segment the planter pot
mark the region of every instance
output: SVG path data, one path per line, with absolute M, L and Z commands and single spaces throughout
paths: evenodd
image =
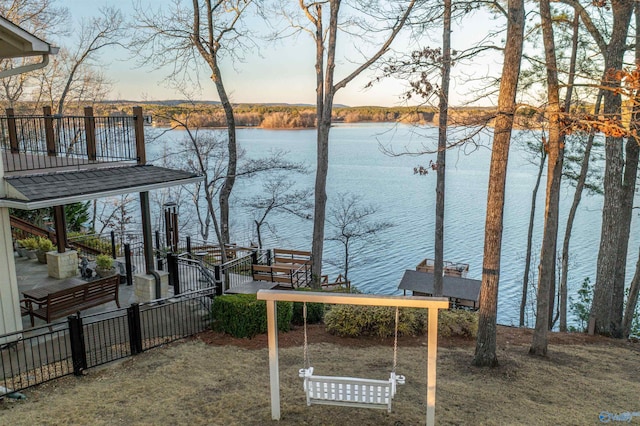
M 113 267 L 109 269 L 104 269 L 96 267 L 96 269 L 95 269 L 97 274 L 100 278 L 104 278 L 112 276 L 116 274 L 116 269 Z
M 39 263 L 46 264 L 47 262 L 46 252 L 44 251 L 39 250 L 37 251 L 36 252 L 36 256 L 38 260 Z
M 19 255 L 19 256 L 23 257 L 27 257 L 27 249 L 26 249 L 23 247 L 17 247 L 17 251 Z
M 26 257 L 30 259 L 36 259 L 37 257 L 37 250 L 26 250 Z

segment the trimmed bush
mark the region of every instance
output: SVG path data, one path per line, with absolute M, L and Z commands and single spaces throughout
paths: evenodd
M 384 337 L 394 336 L 395 330 L 395 308 L 390 307 L 347 305 L 338 305 L 332 307 L 325 315 L 324 321 L 328 332 L 343 337 L 373 336 Z M 421 309 L 400 309 L 398 328 L 398 335 L 418 336 L 425 333 L 426 327 L 426 311 Z
M 454 309 L 452 310 L 443 310 L 439 312 L 439 319 L 438 323 L 439 335 L 445 337 L 458 336 L 476 338 L 478 327 L 478 316 L 477 312 L 470 311 L 462 309 Z
M 326 312 L 324 320 L 328 332 L 343 337 L 373 336 L 384 337 L 390 337 L 394 335 L 395 321 L 395 308 L 388 307 L 347 305 L 336 305 Z M 444 310 L 439 312 L 438 330 L 440 336 L 447 337 L 453 336 L 476 337 L 478 324 L 478 313 L 464 310 Z M 399 317 L 398 330 L 398 335 L 415 336 L 422 335 L 426 332 L 427 320 L 427 311 L 423 309 L 401 309 Z
M 325 305 L 322 303 L 311 303 L 307 302 L 307 324 L 313 324 L 320 323 L 323 321 L 325 313 Z M 293 302 L 293 314 L 291 322 L 295 325 L 303 325 L 304 323 L 303 307 L 304 303 L 302 302 Z M 309 289 L 298 289 L 295 291 L 313 291 L 315 290 Z
M 223 332 L 239 338 L 251 338 L 258 334 L 266 333 L 267 329 L 266 309 L 266 305 L 265 301 L 255 299 L 257 295 L 245 294 L 238 294 L 236 295 L 227 295 L 216 297 L 213 302 L 212 309 L 213 326 L 214 330 Z M 293 308 L 292 302 L 277 302 L 277 318 L 279 331 L 285 332 L 290 330 Z

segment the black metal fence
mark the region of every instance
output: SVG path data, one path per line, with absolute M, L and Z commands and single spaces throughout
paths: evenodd
M 0 397 L 58 378 L 72 374 L 80 375 L 84 370 L 130 356 L 141 352 L 206 330 L 209 326 L 210 307 L 214 293 L 212 287 L 142 304 L 134 304 L 127 308 L 88 316 L 74 315 L 65 321 L 0 336 L 0 365 L 2 369 L 0 377 Z

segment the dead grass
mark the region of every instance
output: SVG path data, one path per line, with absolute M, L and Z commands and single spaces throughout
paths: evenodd
M 0 423 L 10 425 L 56 425 L 60 424 L 125 425 L 187 424 L 192 425 L 263 425 L 271 422 L 267 350 L 263 340 L 240 341 L 209 335 L 202 340 L 191 340 L 150 351 L 118 364 L 91 371 L 83 378 L 68 377 L 27 391 L 28 400 L 0 403 Z M 583 339 L 577 345 L 573 336 L 551 345 L 548 359 L 527 356 L 526 332 L 509 330 L 500 336 L 500 366 L 496 369 L 480 369 L 469 366 L 474 345 L 467 341 L 444 341 L 439 349 L 436 418 L 438 424 L 517 425 L 562 425 L 597 424 L 600 411 L 616 413 L 640 411 L 640 344 L 626 344 L 605 339 Z M 426 349 L 423 340 L 404 341 L 400 348 L 398 372 L 407 376 L 407 384 L 400 386 L 390 414 L 385 411 L 324 406 L 306 407 L 302 385 L 296 371 L 304 365 L 299 331 L 281 334 L 280 356 L 282 415 L 281 425 L 406 425 L 423 424 L 425 420 Z M 386 379 L 391 368 L 392 352 L 390 341 L 341 339 L 326 335 L 315 329 L 310 350 L 312 364 L 319 374 L 348 375 Z M 640 424 L 640 417 L 634 417 L 632 423 Z

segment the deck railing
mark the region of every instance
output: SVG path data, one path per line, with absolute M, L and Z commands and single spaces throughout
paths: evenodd
M 5 116 L 0 117 L 0 145 L 3 151 L 6 172 L 82 166 L 100 163 L 129 162 L 145 163 L 143 115 L 141 107 L 134 107 L 132 116 L 94 116 L 92 107 L 84 108 L 84 116 L 66 116 L 52 115 L 50 107 L 44 107 L 42 116 L 15 115 L 13 109 L 7 109 Z

